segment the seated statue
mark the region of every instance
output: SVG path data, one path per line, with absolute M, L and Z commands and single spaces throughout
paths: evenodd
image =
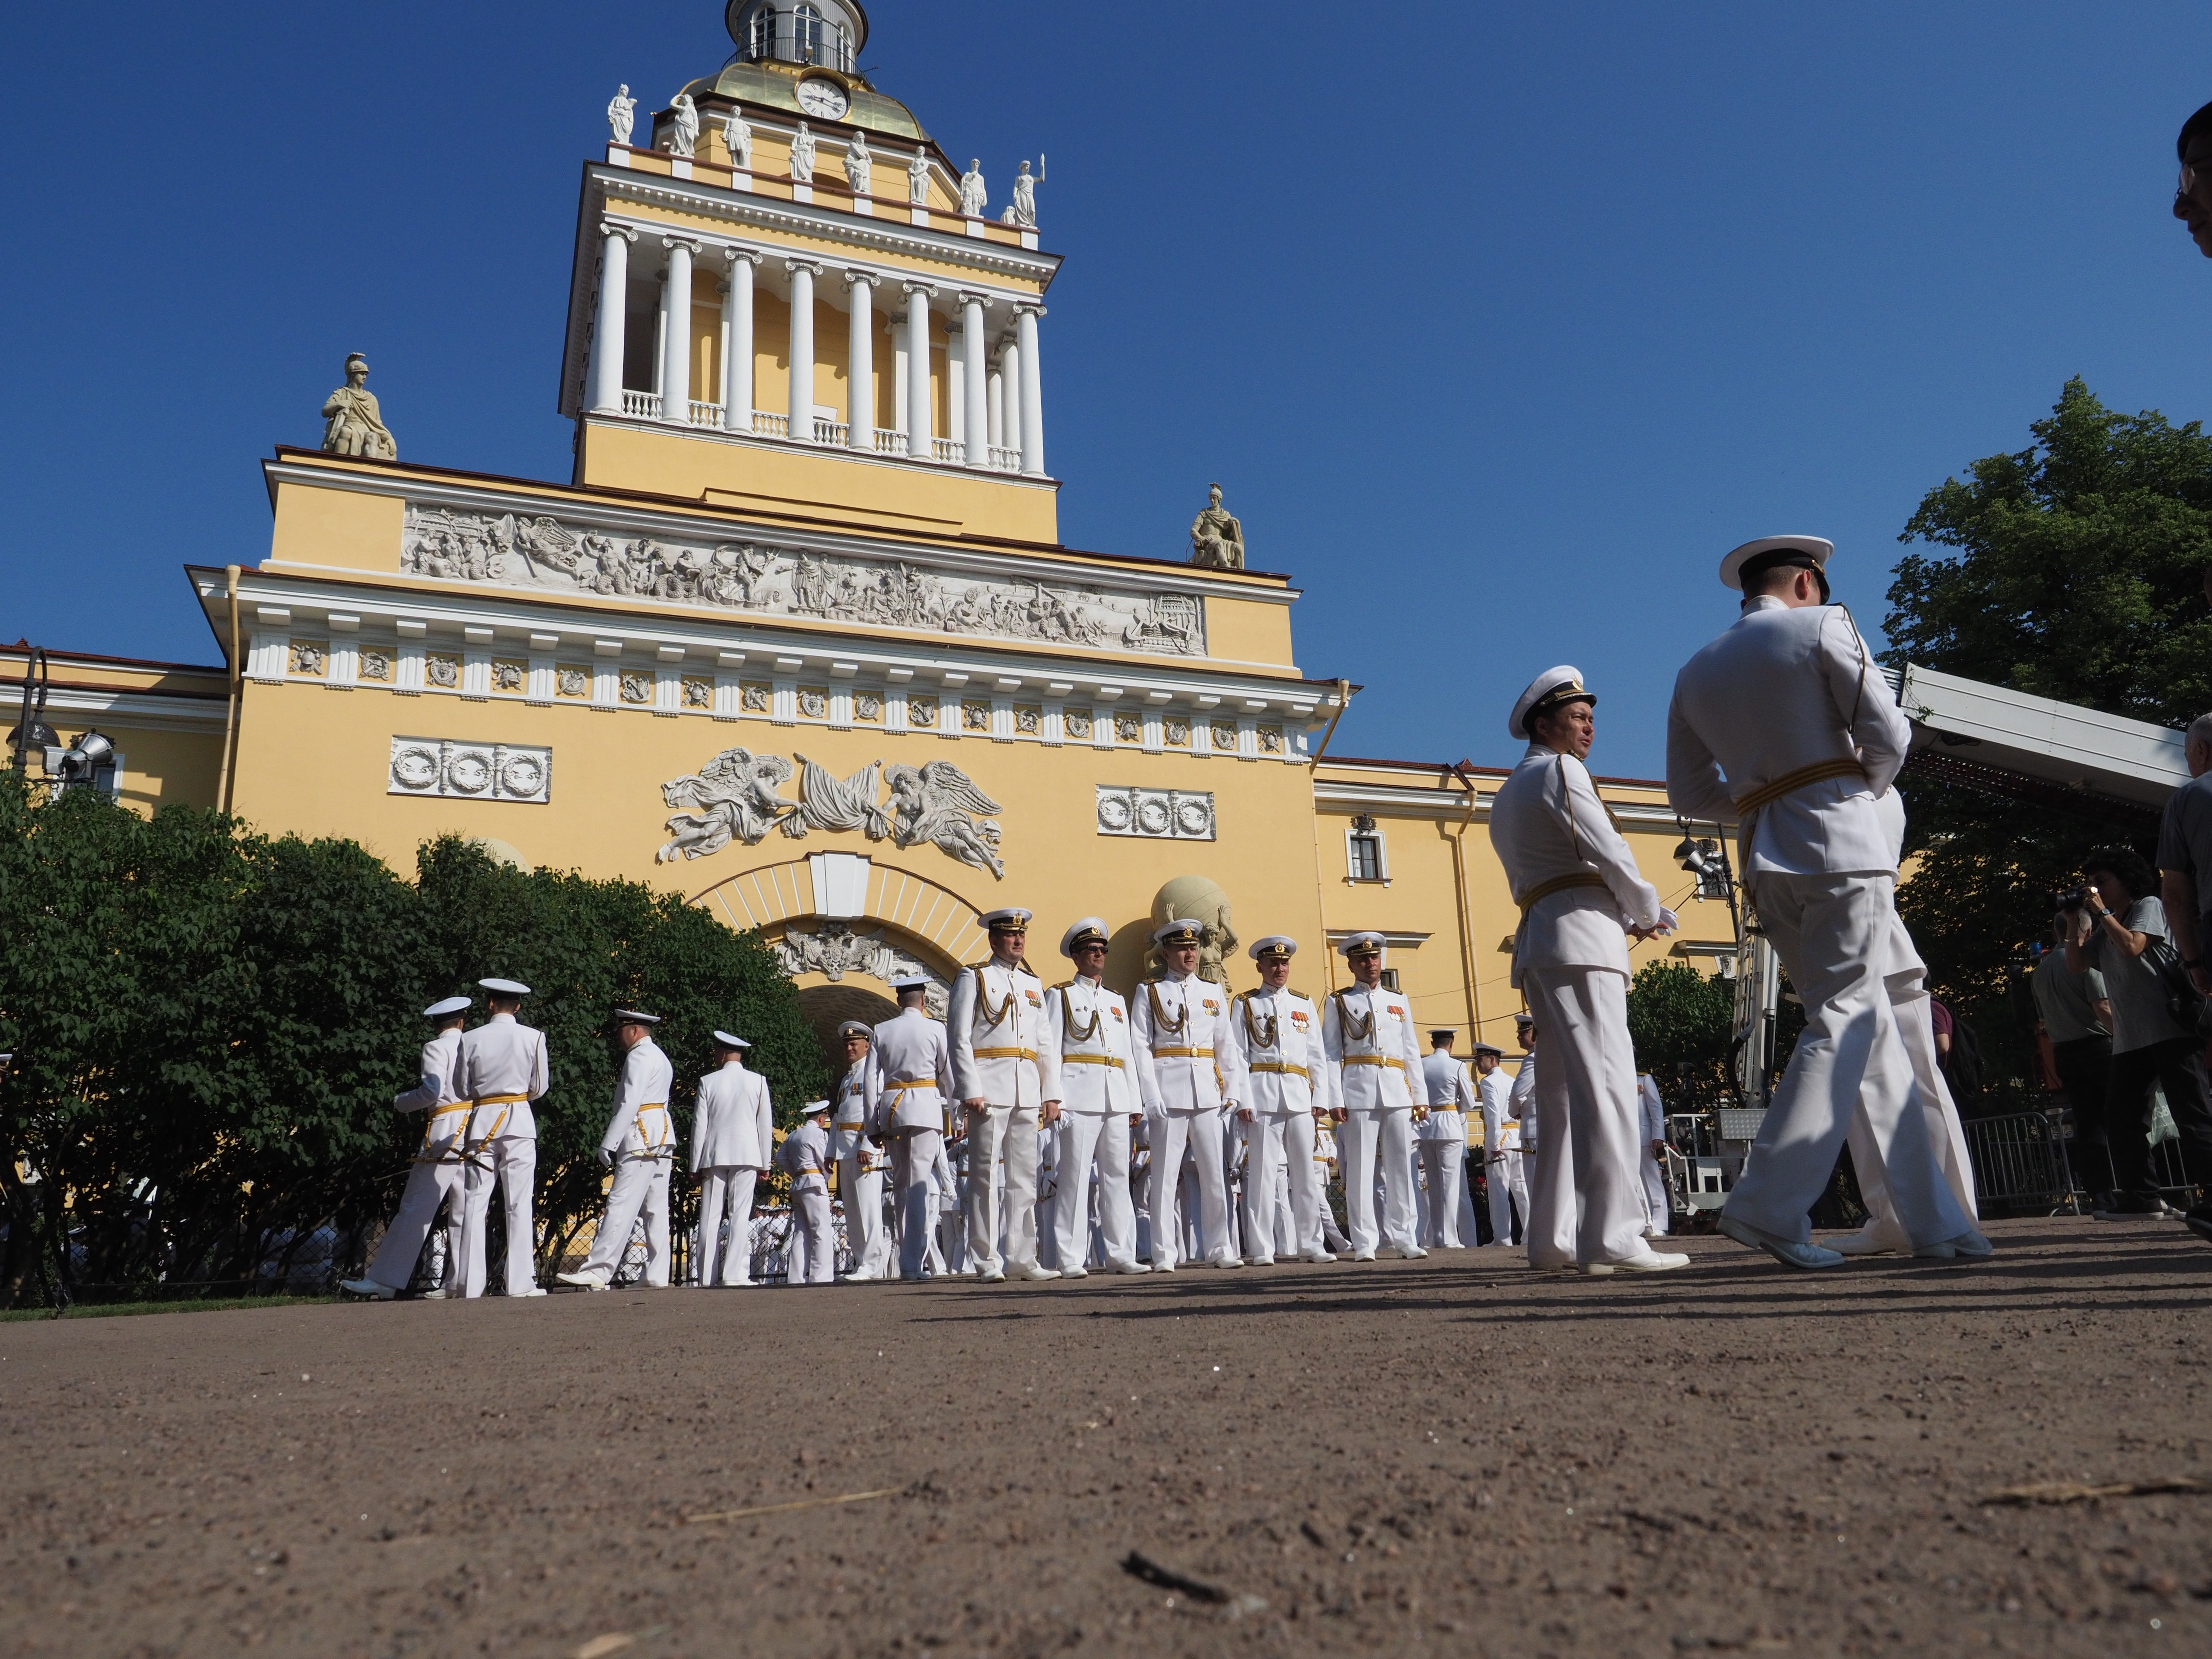
M 1209 506 L 1196 517 L 1191 529 L 1191 562 L 1195 565 L 1229 569 L 1243 569 L 1245 565 L 1245 548 L 1239 520 L 1222 509 L 1222 489 L 1218 483 L 1209 486 Z
M 397 459 L 396 440 L 382 422 L 377 398 L 364 388 L 369 368 L 363 356 L 353 354 L 345 362 L 346 385 L 332 392 L 321 410 L 327 424 L 321 448 L 325 453 L 374 459 Z

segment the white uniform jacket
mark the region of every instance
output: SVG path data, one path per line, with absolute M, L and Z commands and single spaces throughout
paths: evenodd
M 1127 1008 L 1122 998 L 1098 983 L 1079 977 L 1046 990 L 1039 1060 L 1042 1098 L 1060 1101 L 1065 1111 L 1095 1115 L 1138 1111 Z
M 1464 1113 L 1480 1108 L 1480 1100 L 1474 1090 L 1468 1066 L 1453 1055 L 1432 1052 L 1421 1060 L 1427 1092 L 1430 1115 L 1416 1129 L 1417 1139 L 1466 1143 L 1468 1133 Z
M 494 1013 L 486 1023 L 465 1033 L 461 1039 L 459 1088 L 478 1108 L 469 1131 L 472 1140 L 480 1142 L 498 1134 L 520 1139 L 535 1139 L 534 1114 L 529 1103 L 546 1093 L 550 1080 L 544 1033 L 520 1024 L 510 1013 Z
M 866 1116 L 877 1133 L 919 1129 L 945 1132 L 953 1086 L 947 1029 L 917 1008 L 903 1008 L 896 1017 L 875 1027 L 866 1071 Z
M 829 1193 L 829 1176 L 832 1163 L 827 1131 L 815 1120 L 809 1120 L 790 1133 L 775 1152 L 776 1164 L 791 1176 L 793 1194 Z
M 994 959 L 963 969 L 951 986 L 945 1025 L 950 1041 L 954 1097 L 960 1102 L 980 1098 L 994 1106 L 1036 1109 L 1042 1100 L 1037 1060 L 1042 1028 L 1044 989 L 1041 980 L 1024 967 L 1009 968 Z
M 1875 804 L 1902 769 L 1911 731 L 1879 667 L 1841 606 L 1789 607 L 1768 594 L 1747 602 L 1738 623 L 1694 655 L 1678 674 L 1668 720 L 1667 775 L 1670 805 L 1692 822 L 1750 823 L 1740 838 L 1744 872 L 1804 874 L 1894 873 L 1896 855 Z M 1856 758 L 1858 771 L 1805 782 L 1747 814 L 1737 803 L 1809 769 L 1849 766 Z
M 668 1107 L 673 1079 L 672 1065 L 649 1036 L 628 1050 L 617 1086 L 615 1109 L 601 1143 L 603 1150 L 623 1159 L 653 1159 L 674 1157 L 672 1120 Z
M 1331 993 L 1320 1010 L 1323 1048 L 1334 1073 L 1334 1106 L 1350 1112 L 1365 1114 L 1426 1105 L 1426 1086 L 1409 1006 L 1402 994 L 1378 986 L 1372 990 L 1356 985 Z
M 1236 1106 L 1267 1117 L 1333 1109 L 1333 1078 L 1321 1039 L 1321 1013 L 1308 997 L 1286 987 L 1278 991 L 1262 987 L 1232 998 L 1229 1012 L 1229 1042 L 1221 1069 L 1225 1097 Z
M 399 1113 L 427 1112 L 421 1155 L 427 1158 L 450 1153 L 467 1125 L 471 1100 L 459 1088 L 462 1033 L 455 1027 L 439 1031 L 422 1049 L 417 1087 L 395 1097 L 393 1109 Z
M 882 1151 L 866 1139 L 868 1122 L 867 1078 L 872 1059 L 866 1058 L 846 1069 L 833 1092 L 830 1138 L 833 1155 L 837 1158 L 857 1158 L 863 1171 L 879 1168 L 888 1161 Z
M 770 1095 L 766 1079 L 734 1060 L 699 1081 L 689 1165 L 693 1173 L 709 1169 L 769 1169 L 774 1148 Z
M 1493 1159 L 1504 1152 L 1521 1150 L 1520 1126 L 1513 1105 L 1514 1079 L 1500 1066 L 1476 1081 L 1484 1127 L 1486 1156 Z
M 1519 1127 L 1521 1147 L 1525 1150 L 1534 1148 L 1538 1138 L 1534 1100 L 1536 1055 L 1533 1052 L 1523 1056 L 1511 1083 L 1510 1097 L 1511 1115 Z
M 1641 1107 L 1643 1136 L 1646 1144 L 1667 1139 L 1665 1111 L 1662 1099 L 1653 1079 L 1647 1073 L 1638 1073 L 1638 1082 Z
M 1517 903 L 1527 904 L 1516 939 L 1511 982 L 1517 988 L 1528 967 L 1595 967 L 1630 973 L 1625 930 L 1632 925 L 1646 928 L 1674 921 L 1602 805 L 1583 762 L 1534 742 L 1493 799 L 1489 834 Z
M 1149 1114 L 1186 1113 L 1219 1109 L 1223 1098 L 1217 1067 L 1229 1045 L 1228 992 L 1221 986 L 1194 977 L 1170 976 L 1139 986 L 1132 1011 L 1133 1055 L 1142 1108 Z

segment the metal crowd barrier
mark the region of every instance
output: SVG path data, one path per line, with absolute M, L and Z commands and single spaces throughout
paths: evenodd
M 2116 1181 L 2106 1146 L 2079 1139 L 2071 1108 L 2057 1108 L 1962 1121 L 1978 1195 L 1984 1215 L 1995 1212 L 2086 1214 L 2112 1189 Z M 2155 1185 L 2169 1202 L 2186 1209 L 2195 1203 L 2197 1183 L 2178 1139 L 2170 1139 L 2152 1148 L 2151 1167 Z

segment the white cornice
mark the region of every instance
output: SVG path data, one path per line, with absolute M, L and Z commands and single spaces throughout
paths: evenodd
M 1340 812 L 1364 811 L 1395 818 L 1422 818 L 1488 823 L 1495 790 L 1470 795 L 1455 787 L 1449 791 L 1419 787 L 1352 783 L 1318 777 L 1313 785 L 1316 806 Z M 1671 809 L 1661 805 L 1622 801 L 1601 785 L 1598 791 L 1621 823 L 1642 830 L 1675 830 L 1678 822 Z
M 1056 491 L 1061 481 L 1045 476 L 950 467 L 945 464 L 899 455 L 824 444 L 809 449 L 785 439 L 764 437 L 722 427 L 678 426 L 659 421 L 586 410 L 580 416 L 587 426 L 617 428 L 661 436 L 719 443 L 779 454 L 807 453 L 848 464 L 944 476 L 949 472 L 963 477 L 979 477 L 996 485 L 1034 490 Z
M 47 714 L 83 716 L 88 720 L 103 717 L 136 728 L 198 732 L 222 730 L 228 709 L 228 696 L 153 695 L 54 684 L 47 690 Z

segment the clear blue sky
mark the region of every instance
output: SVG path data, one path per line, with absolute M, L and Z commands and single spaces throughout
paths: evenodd
M 2072 373 L 2116 406 L 2204 416 L 2212 273 L 2169 216 L 2173 131 L 2212 91 L 2212 57 L 2200 4 L 1266 4 L 1091 5 L 873 0 L 866 66 L 956 156 L 981 155 L 997 207 L 1018 159 L 1048 153 L 1044 242 L 1068 258 L 1045 325 L 1046 410 L 1070 544 L 1175 557 L 1210 479 L 1244 520 L 1255 565 L 1296 574 L 1300 665 L 1366 684 L 1335 741 L 1343 753 L 1510 763 L 1504 710 L 1536 669 L 1572 660 L 1602 690 L 1596 770 L 1654 776 L 1674 669 L 1733 613 L 1712 573 L 1721 551 L 1754 533 L 1806 529 L 1836 539 L 1839 595 L 1875 626 L 1902 526 L 1923 491 L 1977 456 L 2019 447 Z M 123 654 L 215 658 L 179 568 L 264 556 L 270 522 L 257 462 L 278 441 L 311 445 L 343 353 L 362 349 L 406 459 L 494 472 L 565 479 L 570 434 L 554 407 L 580 164 L 605 137 L 601 110 L 619 80 L 656 106 L 728 55 L 720 0 L 9 6 L 0 26 L 0 78 L 17 139 L 0 306 L 0 451 L 9 466 L 3 637 Z

